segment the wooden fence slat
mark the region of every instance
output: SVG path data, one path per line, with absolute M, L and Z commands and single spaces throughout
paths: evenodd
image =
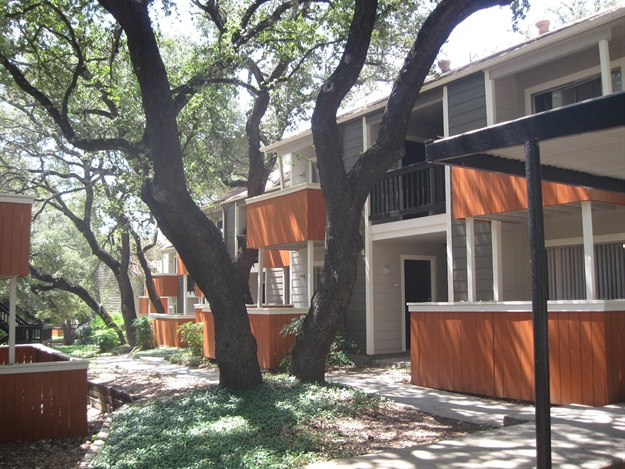
M 594 313 L 592 316 L 591 326 L 592 334 L 592 350 L 593 368 L 594 400 L 592 405 L 597 407 L 607 405 L 607 401 L 606 362 L 605 324 L 605 313 Z
M 15 441 L 15 415 L 16 411 L 15 407 L 8 406 L 3 403 L 0 410 L 0 416 L 2 416 L 0 427 L 0 442 L 10 442 Z M 15 375 L 4 375 L 0 377 L 0 390 L 5 398 L 5 402 L 7 403 L 16 401 L 15 392 Z
M 43 397 L 42 418 L 42 438 L 45 439 L 51 438 L 52 434 L 52 430 L 51 428 L 53 423 L 52 418 L 52 373 L 42 373 L 42 393 Z
M 558 324 L 557 319 L 557 313 L 549 313 L 548 329 L 549 339 L 550 385 L 550 401 L 553 403 L 561 403 L 562 395 L 560 376 L 560 341 Z
M 16 403 L 13 412 L 14 441 L 24 441 L 24 417 L 23 413 L 24 405 L 24 395 L 23 391 L 25 385 L 24 380 L 25 376 L 22 374 L 16 374 L 14 377 L 14 402 Z
M 441 313 L 441 319 L 438 324 L 439 332 L 439 336 L 440 374 L 439 372 L 441 389 L 453 390 L 454 350 L 451 340 L 451 326 L 452 314 L 447 312 L 445 313 Z
M 592 382 L 593 372 L 592 345 L 591 314 L 588 312 L 582 312 L 580 315 L 580 333 L 582 356 L 582 391 L 583 399 L 582 404 L 591 406 L 594 401 L 594 387 Z

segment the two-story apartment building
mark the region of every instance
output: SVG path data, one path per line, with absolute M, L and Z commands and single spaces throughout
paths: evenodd
M 500 341 L 530 343 L 526 331 L 531 297 L 527 218 L 527 197 L 522 176 L 499 175 L 471 169 L 426 164 L 424 142 L 486 128 L 548 110 L 622 91 L 622 74 L 625 67 L 625 8 L 618 7 L 537 37 L 426 82 L 412 112 L 404 158 L 377 183 L 365 207 L 361 229 L 366 244 L 359 262 L 358 278 L 345 319 L 347 332 L 369 356 L 411 351 L 414 384 L 486 394 L 531 399 L 531 351 L 516 351 L 515 371 L 496 360 L 489 344 L 492 372 L 478 371 L 472 363 L 480 361 L 470 351 L 478 347 L 462 334 L 467 331 L 473 337 L 502 335 Z M 270 192 L 250 199 L 242 193 L 229 196 L 208 213 L 224 231 L 224 238 L 233 255 L 244 234 L 248 247 L 259 248 L 259 259 L 251 279 L 256 305 L 250 308 L 250 316 L 265 315 L 278 324 L 307 311 L 323 265 L 325 207 L 319 184 L 310 130 L 265 147 L 264 152 L 278 154 L 279 167 Z M 566 340 L 559 343 L 558 361 L 570 369 L 581 356 L 565 357 L 564 349 L 586 339 L 579 333 L 590 324 L 590 341 L 601 347 L 599 337 L 606 328 L 615 331 L 616 350 L 608 361 L 620 378 L 605 378 L 625 397 L 625 348 L 622 344 L 625 327 L 625 197 L 622 193 L 563 184 L 544 183 L 545 234 L 549 265 L 550 299 L 554 314 L 577 313 L 577 322 L 567 315 Z M 339 117 L 345 166 L 347 171 L 378 135 L 385 103 L 384 99 Z M 434 326 L 425 309 L 437 303 L 451 320 Z M 594 137 L 615 139 L 616 155 L 625 166 L 625 135 L 618 133 Z M 604 402 L 613 398 L 573 399 L 570 394 L 552 402 Z M 603 328 L 593 329 L 600 312 L 615 312 Z M 576 146 L 562 146 L 563 157 L 575 158 Z M 424 307 L 410 314 L 407 304 L 424 303 Z M 440 328 L 457 331 L 456 337 L 441 335 Z M 489 385 L 471 383 L 479 374 Z M 520 385 L 511 376 L 516 374 L 523 376 Z M 578 143 L 592 146 L 592 138 Z M 441 365 L 451 360 L 450 371 Z M 434 346 L 444 357 L 431 353 Z M 461 321 L 453 315 L 467 313 Z M 549 327 L 565 328 L 562 322 Z M 462 357 L 454 363 L 450 355 Z M 423 360 L 430 363 L 421 371 Z M 462 312 L 461 305 L 473 307 Z

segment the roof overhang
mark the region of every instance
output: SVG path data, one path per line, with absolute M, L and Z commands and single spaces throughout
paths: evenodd
M 513 121 L 439 140 L 426 142 L 426 158 L 428 162 L 458 166 L 520 176 L 525 176 L 525 143 L 530 142 L 539 142 L 542 180 L 616 192 L 625 193 L 625 91 L 526 117 Z

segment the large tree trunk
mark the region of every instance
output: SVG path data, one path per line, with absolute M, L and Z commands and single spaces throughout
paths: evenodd
M 293 350 L 290 372 L 299 379 L 306 381 L 324 381 L 325 361 L 335 334 L 342 323 L 356 278 L 356 271 L 359 253 L 362 248 L 359 226 L 362 210 L 367 197 L 376 182 L 404 153 L 404 143 L 412 109 L 431 66 L 442 45 L 456 25 L 476 11 L 496 5 L 510 4 L 512 0 L 442 0 L 422 26 L 393 87 L 382 121 L 378 138 L 372 147 L 363 153 L 347 175 L 341 155 L 340 133 L 335 114 L 343 99 L 358 77 L 364 63 L 377 7 L 377 0 L 357 0 L 355 12 L 343 57 L 333 74 L 329 77 L 318 96 L 312 120 L 313 137 L 318 163 L 321 186 L 326 206 L 325 261 L 321 284 L 315 293 L 308 315 L 298 336 Z
M 209 301 L 215 322 L 216 348 L 217 361 L 220 371 L 220 385 L 232 387 L 245 387 L 262 383 L 262 378 L 256 354 L 257 348 L 255 339 L 251 332 L 247 311 L 241 292 L 244 288 L 227 251 L 218 229 L 200 210 L 187 192 L 174 104 L 167 76 L 150 22 L 147 8 L 148 2 L 129 0 L 100 0 L 100 4 L 112 14 L 126 33 L 130 55 L 141 90 L 150 150 L 149 157 L 153 164 L 153 178 L 146 180 L 142 192 L 142 198 L 150 208 L 164 234 L 173 244 L 188 270 Z

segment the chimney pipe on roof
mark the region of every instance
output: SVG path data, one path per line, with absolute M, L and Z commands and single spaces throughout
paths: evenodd
M 540 35 L 542 35 L 548 32 L 549 32 L 550 22 L 549 20 L 545 19 L 537 22 L 535 25 L 537 27 L 539 36 Z

